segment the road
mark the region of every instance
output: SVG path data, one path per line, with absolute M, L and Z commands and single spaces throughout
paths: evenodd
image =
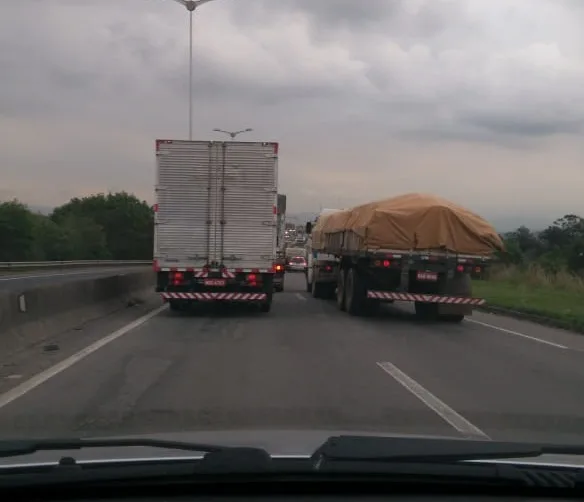
M 18 272 L 14 273 L 8 272 L 0 274 L 0 292 L 5 291 L 9 291 L 22 290 L 40 286 L 53 285 L 60 283 L 82 279 L 87 279 L 110 276 L 121 273 L 127 273 L 145 268 L 151 268 L 151 266 L 135 265 L 133 266 L 101 267 L 45 270 L 41 269 L 37 269 L 25 272 Z
M 302 274 L 287 274 L 286 292 L 277 294 L 272 312 L 266 315 L 241 309 L 219 310 L 212 313 L 176 314 L 164 309 L 138 321 L 134 327 L 68 367 L 50 369 L 52 377 L 35 387 L 23 379 L 11 381 L 5 372 L 0 387 L 0 430 L 4 437 L 28 435 L 109 435 L 218 429 L 326 429 L 431 434 L 512 440 L 569 441 L 584 440 L 584 401 L 581 397 L 584 378 L 584 336 L 486 314 L 478 314 L 459 325 L 417 322 L 408 307 L 390 306 L 375 318 L 354 318 L 337 311 L 334 302 L 315 300 L 304 291 Z

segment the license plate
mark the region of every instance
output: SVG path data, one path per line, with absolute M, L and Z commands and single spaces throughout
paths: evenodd
M 418 271 L 417 274 L 417 280 L 424 281 L 437 281 L 438 279 L 438 274 L 435 272 Z
M 218 287 L 225 286 L 226 284 L 226 280 L 224 279 L 204 279 L 204 285 L 207 286 L 213 286 Z

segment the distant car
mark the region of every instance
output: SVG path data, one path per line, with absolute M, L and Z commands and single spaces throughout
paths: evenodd
M 307 263 L 305 258 L 304 257 L 296 256 L 298 257 L 293 257 L 289 259 L 287 265 L 287 269 L 291 271 L 298 271 L 302 272 L 306 271 L 307 267 Z

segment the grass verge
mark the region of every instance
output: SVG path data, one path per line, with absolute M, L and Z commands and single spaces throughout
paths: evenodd
M 524 314 L 534 320 L 577 331 L 584 332 L 584 281 L 580 278 L 564 273 L 549 275 L 536 266 L 527 269 L 507 268 L 494 271 L 489 280 L 485 281 L 473 281 L 473 296 L 485 298 L 489 307 L 499 308 L 511 314 L 516 313 Z

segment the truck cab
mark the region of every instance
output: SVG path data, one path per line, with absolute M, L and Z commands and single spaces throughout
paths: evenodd
M 317 220 L 326 215 L 331 214 L 341 210 L 335 209 L 323 209 L 320 214 L 314 222 L 307 222 L 305 232 L 307 237 L 306 246 L 307 261 L 306 278 L 306 290 L 311 293 L 316 298 L 333 298 L 335 294 L 338 273 L 339 259 L 334 255 L 320 252 L 312 248 L 312 229 Z

